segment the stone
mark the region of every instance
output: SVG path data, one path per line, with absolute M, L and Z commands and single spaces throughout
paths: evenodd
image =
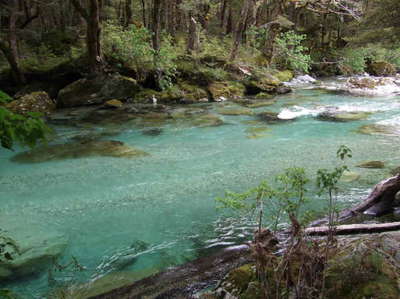
M 7 108 L 12 111 L 21 114 L 25 114 L 29 112 L 36 112 L 45 114 L 49 114 L 55 110 L 56 106 L 49 96 L 46 92 L 41 91 L 39 92 L 34 92 L 25 95 L 13 101 L 6 105 Z
M 28 233 L 25 229 L 25 233 L 19 233 L 16 237 L 12 236 L 19 249 L 20 254 L 14 256 L 13 260 L 5 261 L 0 261 L 0 281 L 12 279 L 19 279 L 34 274 L 39 273 L 49 267 L 55 258 L 56 258 L 62 254 L 67 246 L 67 240 L 61 235 L 56 234 L 42 235 Z
M 326 111 L 319 114 L 318 114 L 317 118 L 320 120 L 325 121 L 344 122 L 355 121 L 364 120 L 368 118 L 371 113 L 367 112 L 348 112 L 330 111 Z
M 245 91 L 245 87 L 240 83 L 232 81 L 224 81 L 220 82 L 215 82 L 211 83 L 208 87 L 208 90 L 210 94 L 212 99 L 216 101 L 216 100 L 222 98 L 220 97 L 229 98 L 235 98 L 243 96 Z
M 63 144 L 50 145 L 39 147 L 30 151 L 20 153 L 13 157 L 12 161 L 23 163 L 39 163 L 48 161 L 97 156 L 121 158 L 134 158 L 148 156 L 149 154 L 125 144 L 123 142 L 110 140 L 87 140 L 89 141 L 74 142 Z
M 400 130 L 399 132 L 396 127 L 387 125 L 375 124 L 367 124 L 369 125 L 364 125 L 359 127 L 356 131 L 357 133 L 371 135 L 392 135 L 397 136 L 400 134 Z
M 62 108 L 84 106 L 86 105 L 101 104 L 110 99 L 114 99 L 124 101 L 134 97 L 141 89 L 135 79 L 119 75 L 102 75 L 104 76 L 99 76 L 92 79 L 86 78 L 76 81 L 60 90 L 57 100 L 57 106 Z
M 392 64 L 389 63 L 385 61 L 378 61 L 376 62 L 372 62 L 369 66 L 368 64 L 367 71 L 368 73 L 374 76 L 392 76 L 396 75 L 396 67 Z
M 217 111 L 219 114 L 231 116 L 248 115 L 252 115 L 254 114 L 252 110 L 244 108 L 226 108 L 222 109 L 218 109 Z
M 191 123 L 193 126 L 200 127 L 209 127 L 220 126 L 224 124 L 224 121 L 216 115 L 212 114 L 206 114 L 197 117 L 192 120 Z
M 340 179 L 340 181 L 346 183 L 350 183 L 356 181 L 360 178 L 360 174 L 356 172 L 350 171 L 344 171 Z
M 274 74 L 275 77 L 282 82 L 288 82 L 294 78 L 294 76 L 293 72 L 289 70 L 284 70 L 286 71 L 281 71 Z
M 267 123 L 288 122 L 289 120 L 279 118 L 278 116 L 279 114 L 275 112 L 267 111 L 263 111 L 265 112 L 258 113 L 257 116 L 258 119 Z
M 393 176 L 394 175 L 400 174 L 400 166 L 398 167 L 397 167 L 393 169 L 392 168 L 390 172 Z
M 365 168 L 380 169 L 384 168 L 385 166 L 384 162 L 380 161 L 366 161 L 368 162 L 364 162 L 357 165 L 357 167 L 361 168 Z
M 243 82 L 246 88 L 246 94 L 251 95 L 256 95 L 260 93 L 264 93 L 275 94 L 277 90 L 278 86 L 282 86 L 282 84 L 280 80 L 269 74 L 264 74 L 263 76 L 259 75 L 260 76 L 253 76 Z
M 120 108 L 124 105 L 123 104 L 121 101 L 114 99 L 112 100 L 106 101 L 104 105 L 105 107 L 110 108 Z

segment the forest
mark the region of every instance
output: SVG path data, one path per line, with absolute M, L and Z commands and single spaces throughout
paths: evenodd
M 348 298 L 400 298 L 400 157 L 398 151 L 400 116 L 400 1 L 391 0 L 0 0 L 0 298 L 209 298 L 213 299 Z

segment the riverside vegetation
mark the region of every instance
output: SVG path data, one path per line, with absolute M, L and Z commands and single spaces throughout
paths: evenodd
M 17 152 L 10 160 L 14 163 L 26 164 L 92 157 L 135 159 L 150 158 L 152 154 L 117 140 L 108 140 L 133 126 L 140 129 L 143 135 L 157 139 L 168 126 L 206 128 L 226 126 L 232 117 L 243 118 L 242 122 L 249 126 L 245 131 L 246 138 L 255 141 L 272 135 L 272 126 L 289 123 L 305 113 L 311 113 L 316 119 L 328 122 L 351 123 L 363 122 L 371 117 L 371 111 L 344 111 L 332 106 L 317 112 L 300 111 L 301 97 L 295 97 L 280 113 L 271 108 L 299 84 L 316 81 L 302 75 L 308 74 L 320 78 L 346 75 L 346 81 L 334 89 L 357 95 L 375 95 L 390 88 L 398 88 L 397 70 L 400 66 L 400 2 L 395 0 L 199 0 L 126 0 L 116 1 L 100 0 L 0 1 L 0 146 Z M 310 218 L 310 211 L 304 206 L 310 181 L 303 168 L 290 168 L 277 178 L 277 188 L 265 183 L 245 193 L 232 193 L 219 201 L 228 207 L 258 210 L 258 227 L 250 247 L 255 261 L 231 272 L 216 291 L 202 296 L 253 298 L 315 298 L 352 297 L 397 298 L 399 291 L 395 283 L 399 273 L 397 257 L 388 251 L 397 249 L 398 243 L 385 236 L 352 240 L 343 240 L 335 236 L 336 193 L 339 180 L 358 181 L 357 174 L 342 165 L 333 171 L 321 170 L 316 174 L 317 186 L 313 193 L 328 193 L 328 236 L 326 240 L 317 240 L 307 235 L 303 218 Z M 7 231 L 0 230 L 0 279 L 8 289 L 10 280 L 21 280 L 39 273 L 65 270 L 57 260 L 67 248 L 67 241 L 57 234 L 35 239 L 27 234 L 14 236 Z M 155 249 L 136 240 L 122 256 L 118 255 L 113 262 L 121 270 L 137 261 L 138 255 Z M 373 124 L 361 123 L 356 132 L 366 135 L 398 136 L 395 126 L 381 123 Z M 282 227 L 282 222 L 290 222 L 289 233 L 285 241 L 280 240 L 276 230 L 265 230 L 264 224 Z M 383 161 L 366 161 L 357 167 L 373 169 L 385 169 Z M 59 137 L 60 128 L 77 128 L 79 133 L 70 138 Z M 56 285 L 54 294 L 68 294 L 54 276 L 49 274 L 49 280 Z M 337 153 L 341 160 L 352 155 L 348 147 L 341 147 Z M 351 278 L 350 269 L 356 269 L 358 281 L 338 279 L 341 271 L 346 278 Z M 74 256 L 70 265 L 78 272 L 85 269 Z M 322 80 L 315 85 L 332 92 L 330 82 Z M 0 296 L 13 299 L 13 292 L 4 289 Z M 30 151 L 22 152 L 20 147 L 28 147 Z M 251 205 L 246 201 L 250 197 L 254 197 Z M 219 102 L 217 109 L 209 108 Z M 358 286 L 354 289 L 349 288 L 352 283 Z

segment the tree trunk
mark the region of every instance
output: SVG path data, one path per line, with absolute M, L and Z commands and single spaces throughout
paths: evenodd
M 313 227 L 306 228 L 304 232 L 306 235 L 315 236 L 320 236 L 327 235 L 333 232 L 336 235 L 360 234 L 375 233 L 391 231 L 396 231 L 400 230 L 400 222 L 393 222 L 391 223 L 365 224 L 356 224 L 342 225 L 330 227 L 329 226 Z
M 230 56 L 230 60 L 232 61 L 236 59 L 243 36 L 243 34 L 245 30 L 246 22 L 251 5 L 254 4 L 254 0 L 246 0 L 241 9 L 240 17 L 238 23 L 235 33 L 233 46 L 232 49 Z
M 337 223 L 347 222 L 363 213 L 367 215 L 374 216 L 379 216 L 383 215 L 392 211 L 394 206 L 399 199 L 400 183 L 400 174 L 395 176 L 387 179 L 377 184 L 372 191 L 364 201 L 360 204 L 354 207 L 341 211 L 338 216 Z M 326 218 L 312 222 L 311 226 L 323 225 L 328 222 Z
M 89 0 L 89 12 L 80 4 L 79 0 L 72 0 L 73 5 L 83 18 L 85 20 L 87 29 L 86 38 L 86 42 L 87 46 L 88 56 L 90 71 L 93 74 L 97 74 L 102 72 L 102 58 L 100 38 L 101 38 L 100 12 L 99 0 Z
M 161 23 L 161 1 L 163 0 L 153 0 L 152 22 L 152 33 L 153 31 L 152 39 L 153 49 L 157 52 L 159 52 L 160 48 L 160 43 Z
M 199 42 L 198 29 L 197 23 L 194 17 L 192 12 L 190 12 L 189 15 L 189 24 L 188 49 L 187 47 L 188 53 L 190 53 L 191 54 L 197 51 L 199 46 Z
M 126 0 L 125 5 L 125 13 L 126 17 L 125 22 L 125 27 L 129 27 L 133 22 L 132 4 L 132 0 Z
M 25 83 L 25 79 L 24 75 L 20 69 L 17 58 L 13 53 L 7 43 L 1 40 L 0 41 L 0 49 L 3 53 L 9 64 L 11 68 L 12 75 L 14 79 L 14 80 L 17 84 L 21 84 Z

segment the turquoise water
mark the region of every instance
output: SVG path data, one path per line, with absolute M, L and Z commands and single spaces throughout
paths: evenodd
M 277 174 L 286 168 L 295 166 L 304 167 L 310 175 L 320 168 L 329 168 L 337 165 L 336 150 L 343 143 L 353 150 L 354 156 L 348 164 L 361 175 L 360 181 L 343 184 L 339 199 L 346 204 L 351 204 L 367 194 L 372 185 L 388 175 L 389 169 L 400 165 L 398 136 L 362 135 L 354 131 L 361 125 L 386 121 L 396 124 L 400 103 L 400 97 L 382 98 L 366 98 L 332 94 L 316 90 L 299 90 L 290 95 L 282 96 L 273 107 L 253 109 L 257 111 L 272 110 L 278 112 L 294 101 L 306 112 L 294 121 L 266 125 L 272 130 L 259 138 L 247 138 L 246 129 L 260 126 L 245 121 L 255 120 L 255 116 L 221 116 L 225 122 L 224 126 L 202 128 L 170 122 L 162 125 L 163 131 L 159 136 L 142 135 L 143 127 L 128 123 L 118 135 L 105 138 L 122 141 L 151 155 L 135 159 L 100 157 L 72 159 L 34 164 L 19 164 L 10 160 L 16 153 L 0 149 L 0 174 L 0 227 L 11 231 L 20 229 L 33 235 L 45 236 L 52 231 L 68 237 L 68 247 L 60 262 L 67 263 L 74 256 L 87 270 L 78 273 L 60 272 L 50 282 L 47 272 L 19 281 L 14 281 L 4 285 L 29 298 L 40 298 L 52 288 L 60 288 L 69 284 L 86 282 L 111 271 L 156 271 L 191 260 L 221 247 L 239 243 L 250 236 L 252 231 L 251 223 L 216 210 L 215 197 L 223 195 L 225 190 L 241 191 Z M 367 120 L 344 123 L 324 122 L 314 118 L 315 111 L 331 105 L 338 106 L 345 110 L 356 110 L 373 112 Z M 121 269 L 114 268 L 111 262 L 129 250 L 139 241 L 147 244 L 134 263 Z M 386 162 L 388 168 L 381 170 L 356 169 L 355 165 L 364 160 L 381 160 Z M 54 127 L 60 136 L 58 142 L 79 133 L 81 129 L 74 127 Z M 324 200 L 314 197 L 309 208 L 322 208 Z M 215 112 L 223 105 L 235 105 L 215 103 L 204 106 Z

